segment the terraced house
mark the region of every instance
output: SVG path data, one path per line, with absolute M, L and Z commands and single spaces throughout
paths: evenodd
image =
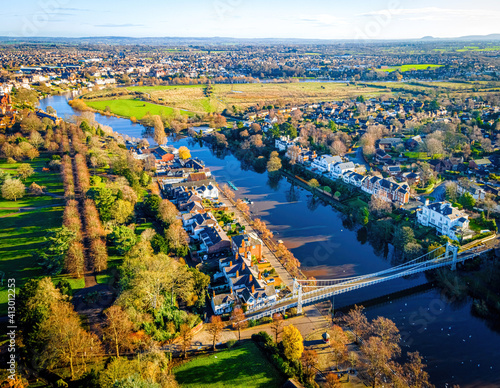
M 410 190 L 408 183 L 398 183 L 392 180 L 382 178 L 375 176 L 365 178 L 360 189 L 368 193 L 376 196 L 388 202 L 391 202 L 400 206 L 409 202 Z

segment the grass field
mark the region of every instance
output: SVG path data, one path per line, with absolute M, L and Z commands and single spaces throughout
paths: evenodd
M 108 100 L 86 100 L 85 103 L 92 108 L 97 110 L 104 111 L 109 107 L 111 113 L 121 116 L 130 118 L 131 117 L 135 117 L 138 119 L 142 119 L 147 114 L 165 116 L 169 117 L 174 115 L 174 109 L 171 107 L 154 104 L 136 99 L 112 99 Z M 188 116 L 193 114 L 190 112 L 181 111 L 180 114 L 188 115 Z
M 250 388 L 269 388 L 280 387 L 285 383 L 285 378 L 266 360 L 264 356 L 253 342 L 248 342 L 228 350 L 222 351 L 211 355 L 198 357 L 174 369 L 174 373 L 177 380 L 181 387 L 186 388 L 219 388 L 228 387 L 235 388 L 239 387 Z
M 355 97 L 362 95 L 369 97 L 386 93 L 387 91 L 346 84 L 345 83 L 319 82 L 297 83 L 273 83 L 229 84 L 214 84 L 212 97 L 206 97 L 204 93 L 204 85 L 177 86 L 133 87 L 127 88 L 131 91 L 139 91 L 149 93 L 153 99 L 166 105 L 185 109 L 189 111 L 204 113 L 213 112 L 221 112 L 227 108 L 231 110 L 233 105 L 239 108 L 245 108 L 259 103 L 274 104 L 285 104 L 291 102 L 302 103 L 319 101 L 338 100 Z
M 442 65 L 430 64 L 411 64 L 407 65 L 395 66 L 390 66 L 386 68 L 378 69 L 377 70 L 388 72 L 392 72 L 398 70 L 401 72 L 404 72 L 416 70 L 424 70 L 442 67 Z
M 0 316 L 6 313 L 7 292 L 6 287 L 6 279 L 12 278 L 16 279 L 16 287 L 17 291 L 29 279 L 44 276 L 31 255 L 41 248 L 48 230 L 61 226 L 64 200 L 48 196 L 42 196 L 36 197 L 28 195 L 17 201 L 0 200 L 0 205 L 1 211 L 0 216 L 16 213 L 0 219 L 0 276 L 3 280 L 0 287 Z M 35 169 L 35 174 L 25 181 L 26 187 L 33 181 L 42 186 L 46 186 L 48 191 L 55 194 L 63 194 L 63 188 L 59 172 L 41 172 L 49 158 L 40 158 L 30 162 Z M 8 164 L 1 160 L 0 165 L 1 169 L 15 175 L 15 171 L 19 164 Z M 83 279 L 68 279 L 73 288 L 82 288 L 84 284 Z M 20 208 L 33 207 L 33 210 L 18 212 Z M 54 206 L 39 209 L 40 206 Z

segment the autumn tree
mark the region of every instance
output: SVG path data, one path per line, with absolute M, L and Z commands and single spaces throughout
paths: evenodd
M 192 330 L 191 329 L 189 325 L 185 323 L 182 323 L 180 327 L 179 335 L 181 340 L 181 349 L 183 353 L 184 358 L 188 357 L 187 356 L 187 351 L 190 347 L 192 342 L 193 336 Z
M 417 352 L 408 352 L 408 360 L 403 366 L 403 379 L 404 383 L 410 387 L 421 388 L 433 388 L 433 386 L 429 381 L 429 374 L 424 370 L 426 366 L 422 361 L 421 355 Z
M 170 225 L 174 223 L 176 220 L 178 215 L 178 211 L 176 207 L 173 203 L 166 199 L 162 200 L 158 208 L 158 213 L 159 217 L 166 225 Z
M 224 324 L 222 321 L 220 316 L 215 315 L 211 317 L 210 322 L 207 326 L 207 331 L 212 339 L 212 343 L 213 351 L 217 350 L 216 349 L 216 343 L 217 341 L 220 337 L 224 328 Z
M 287 359 L 291 361 L 298 360 L 300 359 L 304 350 L 303 340 L 302 336 L 297 328 L 292 325 L 284 327 L 282 337 L 282 342 L 284 350 L 284 354 Z
M 1 188 L 2 196 L 4 199 L 17 201 L 17 199 L 22 198 L 25 192 L 25 187 L 21 180 L 16 178 L 12 179 L 13 178 L 8 178 L 3 184 Z
M 380 337 L 371 337 L 365 341 L 361 347 L 361 350 L 364 356 L 364 361 L 367 374 L 369 375 L 372 381 L 372 387 L 376 387 L 377 384 L 382 381 L 383 377 L 389 373 L 390 373 L 389 364 L 391 357 L 391 351 L 385 346 Z
M 247 204 L 240 199 L 239 198 L 236 202 L 236 208 L 242 212 L 243 213 L 247 215 L 249 214 L 249 208 L 248 204 Z
M 179 153 L 179 158 L 183 159 L 184 160 L 191 158 L 191 156 L 190 152 L 188 148 L 184 146 L 181 146 L 178 151 Z
M 132 216 L 134 209 L 133 204 L 126 200 L 118 199 L 111 206 L 109 210 L 109 217 L 117 223 L 120 224 L 126 223 Z
M 275 340 L 277 344 L 279 336 L 283 331 L 284 322 L 283 315 L 280 313 L 276 313 L 272 316 L 273 320 L 271 324 L 271 329 L 275 336 Z
M 33 168 L 30 164 L 26 163 L 24 163 L 20 165 L 17 170 L 17 174 L 22 180 L 26 180 L 28 177 L 32 176 L 35 172 Z
M 221 190 L 223 193 L 228 199 L 233 200 L 235 196 L 235 194 L 233 190 L 226 184 L 224 184 L 221 189 Z
M 131 350 L 134 348 L 134 343 L 132 336 L 134 326 L 127 313 L 121 306 L 113 305 L 104 312 L 106 319 L 105 325 L 103 331 L 103 337 L 104 339 L 114 351 L 117 357 L 120 357 L 120 351 Z
M 164 126 L 160 116 L 156 115 L 152 115 L 152 122 L 154 130 L 154 141 L 158 144 L 160 145 L 164 143 L 166 136 Z
M 86 331 L 81 327 L 80 318 L 69 302 L 62 301 L 54 303 L 51 307 L 49 316 L 43 323 L 41 329 L 41 337 L 46 340 L 44 348 L 41 357 L 41 365 L 51 370 L 64 365 L 69 365 L 70 374 L 72 380 L 84 373 L 87 369 L 87 365 L 92 359 L 96 355 L 101 353 L 101 345 L 96 335 Z
M 400 346 L 399 348 L 400 337 L 399 330 L 393 321 L 387 318 L 380 316 L 373 320 L 371 326 L 373 335 L 378 336 L 381 340 L 384 345 L 391 353 L 391 358 L 400 354 Z
M 345 320 L 346 318 L 346 323 L 353 331 L 357 338 L 361 338 L 366 333 L 369 326 L 368 321 L 364 313 L 364 307 L 355 305 L 354 309 L 350 310 L 348 314 L 346 315 Z
M 170 248 L 174 250 L 178 256 L 186 256 L 187 252 L 189 237 L 184 229 L 180 220 L 177 220 L 169 226 L 165 233 L 165 237 L 169 244 Z
M 325 387 L 328 388 L 340 388 L 342 387 L 342 383 L 341 383 L 337 374 L 332 372 L 331 372 L 326 376 L 326 380 Z
M 275 172 L 281 169 L 282 165 L 281 160 L 278 153 L 275 151 L 273 151 L 270 156 L 270 158 L 268 162 L 267 163 L 267 171 L 270 172 Z
M 242 309 L 238 307 L 235 307 L 232 312 L 231 315 L 230 320 L 234 329 L 238 330 L 238 338 L 241 342 L 241 329 L 243 329 L 247 327 L 249 322 L 245 320 L 246 318 L 244 314 Z
M 303 367 L 304 374 L 307 381 L 313 381 L 316 374 L 316 368 L 318 364 L 318 356 L 317 352 L 313 349 L 309 350 L 305 350 L 302 354 L 301 360 Z
M 391 204 L 380 197 L 376 195 L 372 195 L 370 200 L 369 207 L 370 213 L 374 214 L 377 218 L 378 217 L 382 216 L 390 212 L 392 207 Z
M 337 369 L 339 364 L 345 357 L 347 350 L 346 346 L 349 341 L 347 336 L 343 329 L 339 325 L 334 325 L 331 331 L 330 338 L 330 345 Z

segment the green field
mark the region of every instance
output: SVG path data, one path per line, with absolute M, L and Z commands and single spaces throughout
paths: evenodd
M 31 255 L 41 248 L 48 229 L 61 227 L 64 199 L 47 196 L 27 196 L 17 201 L 0 200 L 0 217 L 0 223 L 0 276 L 2 280 L 0 288 L 0 315 L 4 315 L 6 311 L 7 294 L 6 287 L 7 283 L 6 279 L 15 278 L 17 291 L 29 279 L 44 276 Z M 47 164 L 48 158 L 39 158 L 31 163 L 35 170 L 35 174 L 24 182 L 27 187 L 33 181 L 42 186 L 46 186 L 48 192 L 60 195 L 64 194 L 60 172 L 43 172 L 42 168 Z M 15 175 L 15 171 L 20 163 L 8 164 L 1 160 L 0 165 L 1 169 Z M 84 284 L 83 280 L 68 279 L 73 288 L 82 288 Z M 26 208 L 22 212 L 18 212 L 22 208 Z
M 110 112 L 119 116 L 128 117 L 134 117 L 140 120 L 147 114 L 165 116 L 169 117 L 174 115 L 174 109 L 171 107 L 154 104 L 136 99 L 113 99 L 111 100 L 85 100 L 86 105 L 100 111 L 105 111 L 109 107 Z M 180 114 L 191 116 L 193 113 L 184 111 L 180 111 Z
M 411 64 L 407 65 L 395 66 L 390 66 L 386 68 L 378 69 L 376 70 L 387 72 L 393 72 L 397 70 L 401 72 L 405 72 L 415 70 L 424 70 L 442 67 L 442 65 L 430 64 Z
M 235 388 L 239 387 L 250 388 L 269 388 L 280 387 L 284 384 L 285 379 L 269 362 L 253 342 L 247 342 L 239 346 L 213 354 L 196 358 L 174 369 L 174 373 L 177 380 L 181 387 L 186 388 L 217 388 L 227 387 Z

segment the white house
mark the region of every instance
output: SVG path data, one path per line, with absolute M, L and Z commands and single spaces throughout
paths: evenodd
M 350 184 L 358 188 L 362 186 L 363 181 L 366 177 L 354 171 L 349 171 L 342 175 L 342 178 L 345 183 Z
M 232 310 L 235 303 L 235 296 L 231 293 L 223 293 L 225 294 L 214 295 L 211 300 L 211 304 L 214 312 L 217 316 L 225 313 L 230 313 Z
M 457 193 L 461 195 L 467 192 L 476 200 L 482 200 L 485 198 L 486 194 L 485 190 L 475 184 L 471 184 L 469 187 L 463 186 L 459 183 L 457 185 Z
M 349 171 L 353 171 L 355 170 L 355 166 L 353 162 L 344 162 L 342 163 L 338 163 L 334 165 L 332 171 L 331 169 L 330 173 L 333 178 L 339 178 L 344 174 Z
M 276 139 L 275 142 L 275 148 L 279 150 L 277 151 L 286 151 L 288 148 L 289 147 L 293 146 L 297 140 L 298 139 L 292 140 L 294 141 L 290 140 L 288 136 L 283 136 L 279 138 L 281 139 Z
M 207 185 L 203 185 L 196 188 L 197 193 L 203 198 L 205 199 L 209 199 L 214 200 L 219 198 L 219 191 L 217 187 L 213 184 L 209 184 Z
M 425 206 L 417 210 L 417 219 L 419 223 L 425 226 L 430 226 L 435 228 L 438 233 L 458 241 L 457 233 L 468 229 L 469 225 L 469 221 L 468 216 L 465 212 L 453 207 L 448 201 L 440 202 L 436 202 L 429 204 L 427 200 Z
M 342 160 L 340 156 L 322 155 L 314 160 L 311 164 L 311 167 L 320 171 L 321 172 L 330 172 L 333 168 L 334 165 L 338 163 L 342 163 Z

